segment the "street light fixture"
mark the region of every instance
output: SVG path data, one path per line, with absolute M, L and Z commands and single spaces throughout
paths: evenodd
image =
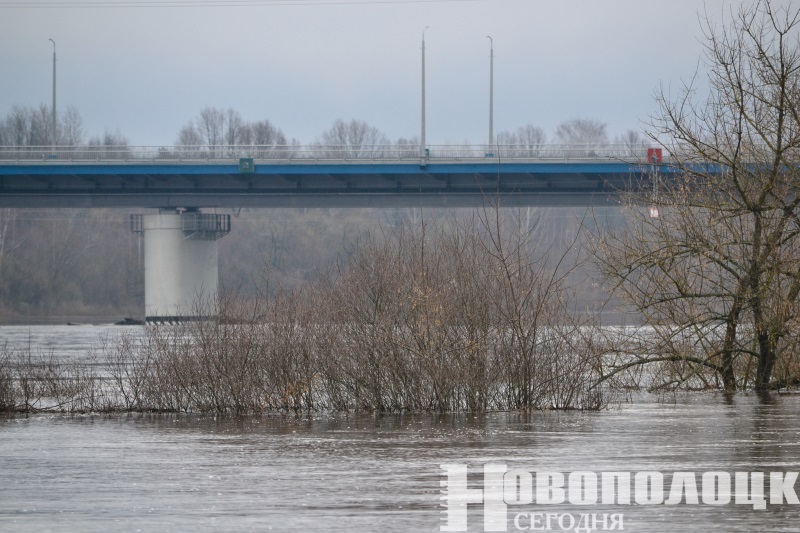
M 51 138 L 53 150 L 55 149 L 57 142 L 56 102 L 56 42 L 50 37 L 49 41 L 53 43 L 53 76 L 52 99 L 52 116 L 51 120 L 52 134 Z

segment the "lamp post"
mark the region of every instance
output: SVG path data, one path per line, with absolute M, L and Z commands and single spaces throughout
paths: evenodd
M 490 41 L 490 80 L 489 103 L 489 150 L 491 151 L 493 144 L 494 146 L 493 121 L 493 40 L 491 36 L 486 36 Z
M 429 28 L 426 26 L 422 34 L 421 81 L 421 125 L 420 148 L 420 159 L 424 162 L 426 155 L 426 102 L 425 98 L 426 96 L 425 92 L 426 88 L 425 73 L 425 31 Z
M 52 135 L 51 139 L 54 152 L 57 142 L 56 101 L 56 42 L 50 37 L 49 41 L 53 43 L 53 75 L 52 98 L 52 117 L 51 119 Z

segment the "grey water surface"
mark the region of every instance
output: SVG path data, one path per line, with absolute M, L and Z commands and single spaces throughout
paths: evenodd
M 570 472 L 661 471 L 668 479 L 673 472 L 696 472 L 698 481 L 704 471 L 788 472 L 800 470 L 799 396 L 738 395 L 731 400 L 715 393 L 620 397 L 620 404 L 602 412 L 506 412 L 481 415 L 419 415 L 327 414 L 234 418 L 192 415 L 41 415 L 0 418 L 0 531 L 439 531 L 444 522 L 440 483 L 446 480 L 441 464 L 467 464 L 470 488 L 482 489 L 484 463 L 506 464 L 509 470 Z M 533 503 L 508 507 L 508 532 L 531 526 L 530 514 L 544 512 L 571 513 L 577 520 L 582 513 L 621 513 L 625 531 L 799 531 L 800 504 L 769 505 L 763 510 L 733 503 L 722 505 L 642 505 L 544 506 Z M 66 357 L 77 357 L 101 335 L 116 335 L 125 328 L 101 326 L 23 328 L 2 326 L 0 342 L 24 342 Z M 469 531 L 483 531 L 483 506 L 469 505 Z

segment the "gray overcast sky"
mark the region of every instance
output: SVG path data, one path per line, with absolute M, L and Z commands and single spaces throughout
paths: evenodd
M 699 15 L 706 11 L 716 20 L 739 4 L 738 0 L 460 0 L 440 1 L 338 0 L 256 0 L 259 6 L 233 7 L 253 0 L 214 0 L 218 7 L 197 7 L 206 0 L 186 0 L 195 7 L 10 8 L 11 0 L 0 0 L 0 117 L 14 105 L 34 106 L 51 101 L 51 37 L 56 41 L 58 57 L 58 109 L 72 104 L 81 112 L 88 134 L 118 129 L 136 145 L 173 145 L 179 129 L 205 106 L 234 107 L 248 120 L 269 119 L 291 138 L 311 143 L 338 118 L 366 120 L 393 139 L 420 135 L 420 55 L 422 30 L 426 27 L 428 143 L 484 142 L 488 135 L 489 35 L 493 36 L 495 51 L 495 131 L 510 130 L 529 123 L 543 127 L 550 137 L 559 123 L 572 118 L 589 118 L 607 122 L 611 136 L 642 127 L 640 123 L 656 110 L 652 94 L 662 84 L 676 88 L 696 71 L 702 48 Z M 84 0 L 108 4 L 122 0 Z M 53 0 L 75 4 L 78 0 Z

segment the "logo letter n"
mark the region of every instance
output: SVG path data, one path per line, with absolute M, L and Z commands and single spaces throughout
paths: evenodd
M 447 532 L 458 532 L 467 531 L 467 504 L 483 504 L 483 489 L 468 489 L 467 484 L 467 466 L 463 464 L 444 464 L 440 465 L 448 479 L 440 481 L 444 511 L 445 515 L 444 522 L 440 527 L 440 531 Z

